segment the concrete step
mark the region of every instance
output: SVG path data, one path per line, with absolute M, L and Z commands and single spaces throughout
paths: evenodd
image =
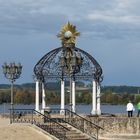
M 83 138 L 84 137 L 85 139 L 85 136 L 81 135 L 76 134 L 78 135 L 74 134 L 76 135 L 70 134 L 72 135 L 66 135 L 67 137 L 76 138 Z
M 71 130 L 67 132 L 67 134 L 71 133 L 75 134 L 73 133 L 77 133 L 79 132 L 75 130 Z M 80 132 L 79 133 L 80 135 Z
M 71 130 L 67 132 L 66 135 L 68 138 L 68 139 L 73 140 L 90 140 L 86 135 L 75 128 L 69 125 L 65 124 L 62 125 L 66 127 Z
M 137 134 L 131 135 L 129 134 L 125 135 L 127 134 L 122 135 L 124 134 L 117 135 L 113 135 L 109 134 L 111 135 L 107 135 L 99 138 L 99 140 L 140 140 L 140 135 L 135 135 Z
M 88 138 L 70 138 L 70 140 L 91 140 Z
M 89 137 L 75 128 L 67 124 L 61 123 L 61 125 L 62 125 L 70 130 L 71 131 L 66 132 L 66 137 L 70 140 L 90 140 Z M 59 133 L 64 133 L 58 128 L 54 129 Z M 42 123 L 42 127 L 44 125 L 50 125 L 48 123 L 44 123 L 43 125 Z

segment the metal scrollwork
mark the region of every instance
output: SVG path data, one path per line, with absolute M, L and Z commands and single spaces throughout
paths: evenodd
M 45 56 L 41 58 L 37 64 L 36 64 L 34 68 L 34 72 L 37 78 L 37 79 L 41 80 L 46 81 L 49 79 L 54 79 L 58 80 L 64 78 L 62 79 L 67 79 L 69 78 L 69 74 L 66 69 L 66 67 L 62 67 L 61 60 L 62 55 L 64 52 L 64 48 L 62 47 L 55 49 L 46 54 Z M 101 67 L 95 59 L 88 53 L 81 49 L 75 47 L 74 49 L 74 53 L 80 54 L 82 58 L 82 64 L 76 66 L 74 70 L 73 75 L 74 76 L 76 80 L 81 79 L 86 80 L 91 79 L 95 79 L 98 83 L 102 82 L 103 78 L 102 73 L 102 69 Z M 70 69 L 69 67 L 68 69 Z M 67 60 L 66 61 L 67 63 Z
M 75 80 L 80 79 L 88 80 L 90 79 L 94 79 L 99 83 L 101 82 L 103 78 L 102 75 L 102 69 L 101 67 L 95 59 L 88 53 L 81 49 L 77 48 L 75 44 L 76 42 L 76 37 L 77 37 L 81 34 L 76 30 L 76 26 L 75 26 L 69 22 L 63 26 L 59 34 L 58 33 L 58 38 L 60 38 L 62 45 L 62 47 L 57 48 L 51 51 L 41 58 L 34 68 L 34 71 L 36 78 L 44 82 L 45 82 L 49 79 L 57 79 L 55 80 L 64 79 L 69 79 L 67 78 L 73 77 Z

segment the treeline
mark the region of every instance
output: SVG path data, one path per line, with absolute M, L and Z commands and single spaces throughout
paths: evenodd
M 114 93 L 131 93 L 129 94 L 136 93 L 140 93 L 140 87 L 132 86 L 102 86 L 102 91 L 103 93 L 107 91 L 112 91 Z
M 101 88 L 101 103 L 108 104 L 125 104 L 130 100 L 134 103 L 136 104 L 139 100 L 140 102 L 140 96 L 139 91 L 140 87 L 120 86 L 105 86 Z M 19 104 L 30 104 L 35 103 L 35 84 L 33 83 L 24 83 L 26 84 L 18 85 L 14 85 L 14 103 Z M 53 83 L 47 83 L 45 86 L 47 90 L 46 91 L 46 103 L 49 104 L 60 104 L 60 98 L 61 100 L 60 93 L 60 82 L 55 83 L 51 82 Z M 84 89 L 78 90 L 76 92 L 76 103 L 83 104 L 90 104 L 92 101 L 92 89 L 91 85 L 85 85 L 84 83 L 80 82 L 75 84 L 80 88 L 81 87 L 89 87 Z M 10 89 L 10 85 L 2 84 L 0 86 L 0 104 L 5 103 L 10 103 L 11 99 L 10 93 L 11 93 Z M 65 100 L 66 104 L 69 104 L 69 98 L 70 96 L 68 92 L 65 92 Z M 69 87 L 69 82 L 66 82 L 66 90 L 64 91 L 68 91 L 69 90 L 68 85 Z M 40 103 L 42 99 L 41 95 L 40 94 Z
M 17 89 L 19 90 L 14 90 L 14 104 L 31 104 L 35 103 L 35 92 L 31 90 L 23 89 Z M 60 93 L 60 91 L 52 91 L 48 90 L 46 93 L 46 99 L 45 99 L 47 104 L 60 104 L 61 100 Z M 92 97 L 91 93 L 85 92 L 81 92 L 76 94 L 76 103 L 77 103 L 81 104 L 79 103 L 90 104 L 91 102 Z M 5 103 L 10 103 L 11 101 L 10 90 L 3 91 L 5 90 L 0 90 L 0 104 Z M 68 104 L 69 104 L 69 97 L 70 97 L 69 93 L 65 93 L 65 103 Z M 41 99 L 42 101 L 41 93 L 40 95 L 40 102 L 42 102 Z
M 18 90 L 14 90 L 14 103 L 18 104 L 22 104 L 20 103 L 25 104 L 31 104 L 35 102 L 35 92 L 31 91 L 33 90 L 21 89 L 16 89 Z M 11 92 L 10 90 L 6 90 L 2 89 L 1 91 L 0 89 L 0 104 L 5 103 L 10 103 L 11 101 Z
M 102 93 L 101 98 L 101 103 L 108 104 L 124 104 L 128 103 L 129 100 L 135 104 L 137 104 L 140 100 L 140 94 L 132 94 L 125 92 L 123 94 L 121 93 L 118 94 L 114 93 L 110 90 L 107 90 L 109 91 L 104 91 L 106 92 Z
M 101 90 L 103 93 L 109 91 L 113 92 L 114 93 L 131 93 L 129 94 L 136 93 L 140 93 L 140 87 L 134 86 L 103 86 L 102 85 Z M 13 86 L 17 89 L 35 89 L 35 83 L 24 83 L 26 84 L 17 85 L 17 84 Z M 51 90 L 59 90 L 60 88 L 60 82 L 50 82 L 45 85 L 46 87 L 46 89 Z M 91 84 L 85 85 L 86 84 L 82 82 L 78 82 L 77 81 L 76 86 L 81 87 L 87 87 L 91 90 L 92 87 Z M 0 84 L 0 90 L 3 89 L 10 89 L 10 85 L 8 84 Z M 67 80 L 65 83 L 66 88 L 67 87 L 69 86 L 69 82 Z

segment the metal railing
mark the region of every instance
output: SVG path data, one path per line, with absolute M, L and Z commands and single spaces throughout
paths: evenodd
M 104 129 L 103 128 L 96 124 L 77 114 L 76 113 L 71 111 L 67 109 L 65 109 L 63 110 L 64 114 L 64 117 L 60 118 L 56 118 L 55 117 L 56 121 L 61 122 L 65 123 L 64 122 L 69 124 L 77 129 L 78 129 L 84 133 L 85 133 L 98 140 L 98 134 L 100 129 Z M 56 109 L 57 108 L 53 109 L 50 109 L 50 113 L 52 114 L 53 117 L 53 114 L 58 113 L 60 114 L 60 109 Z
M 70 130 L 62 125 L 58 122 L 48 116 L 44 115 L 37 111 L 33 109 L 10 109 L 10 123 L 30 123 L 35 125 L 39 127 L 44 130 L 53 135 L 61 140 L 68 140 L 67 136 L 66 138 L 66 133 Z

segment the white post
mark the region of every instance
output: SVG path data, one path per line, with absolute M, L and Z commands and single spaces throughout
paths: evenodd
M 64 80 L 61 80 L 61 107 L 60 114 L 63 115 L 64 115 L 64 111 L 65 112 L 64 110 L 65 102 L 65 91 L 64 87 L 65 89 L 64 84 Z
M 39 81 L 37 79 L 36 84 L 36 91 L 35 104 L 35 110 L 38 111 L 39 111 Z
M 75 81 L 73 79 L 72 84 L 72 112 L 75 112 Z
M 42 83 L 42 108 L 43 112 L 46 106 L 45 97 L 45 87 L 43 81 Z
M 97 113 L 96 108 L 96 82 L 97 81 L 93 80 L 92 85 L 93 85 L 92 92 L 92 109 L 91 113 L 92 115 L 96 115 L 96 111 Z
M 97 115 L 101 115 L 101 106 L 100 103 L 101 105 L 100 100 L 100 85 L 101 84 L 97 83 Z

